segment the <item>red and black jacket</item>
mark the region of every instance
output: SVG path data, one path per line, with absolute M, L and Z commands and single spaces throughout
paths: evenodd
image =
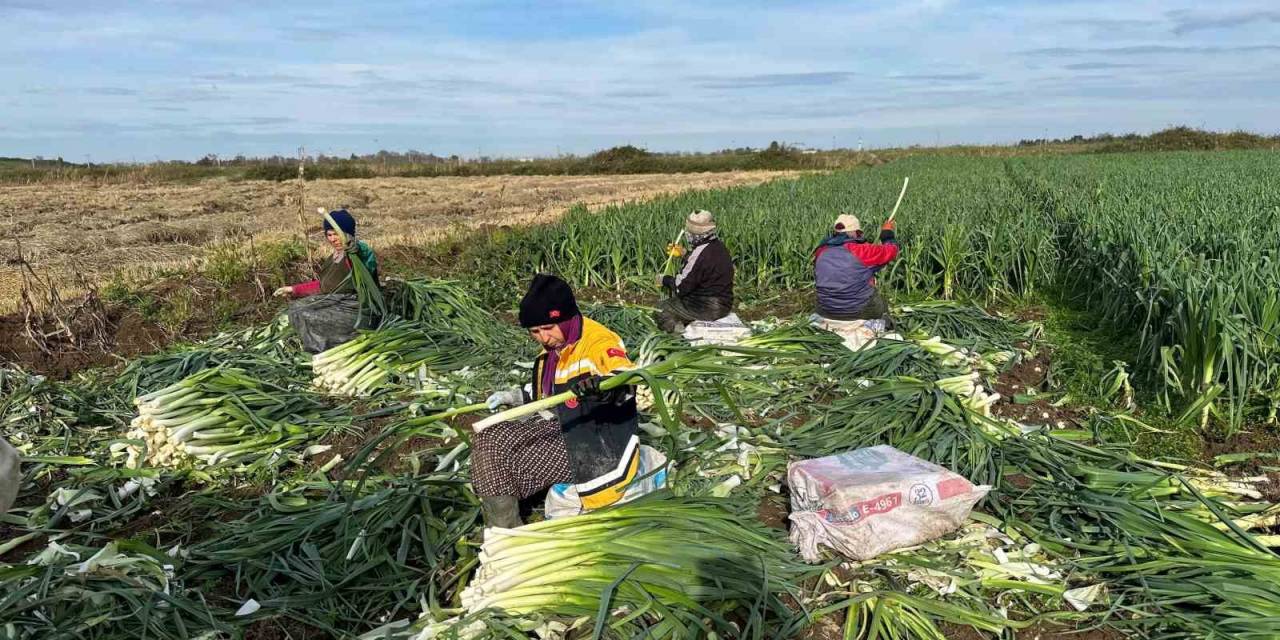
M 832 234 L 818 246 L 814 254 L 815 281 L 817 293 L 818 313 L 827 318 L 853 317 L 857 315 L 874 295 L 874 277 L 882 268 L 898 256 L 899 249 L 892 230 L 886 229 L 881 231 L 881 244 L 867 243 L 860 235 L 853 237 L 843 233 Z

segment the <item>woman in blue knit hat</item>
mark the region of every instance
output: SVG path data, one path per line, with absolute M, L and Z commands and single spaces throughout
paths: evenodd
M 326 240 L 335 249 L 330 259 L 325 260 L 317 279 L 279 288 L 273 295 L 304 298 L 291 304 L 288 313 L 291 324 L 302 338 L 304 348 L 309 352 L 318 353 L 343 343 L 354 337 L 356 329 L 373 325 L 371 318 L 361 317 L 352 269 L 354 260 L 360 260 L 378 282 L 378 267 L 376 255 L 370 246 L 356 237 L 356 220 L 346 209 L 328 212 L 323 224 Z

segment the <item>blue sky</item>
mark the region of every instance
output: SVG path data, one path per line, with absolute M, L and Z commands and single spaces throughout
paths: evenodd
M 205 154 L 295 154 L 298 146 L 330 154 L 414 149 L 442 154 L 523 156 L 588 151 L 626 142 L 658 150 L 704 150 L 782 140 L 816 147 L 1008 142 L 1022 138 L 1113 131 L 1149 131 L 1173 124 L 1280 132 L 1280 5 L 1268 1 L 978 2 L 911 0 L 896 2 L 672 2 L 667 0 L 579 2 L 396 1 L 324 2 L 216 1 L 0 0 L 0 70 L 7 90 L 0 97 L 0 155 L 105 160 L 195 159 Z

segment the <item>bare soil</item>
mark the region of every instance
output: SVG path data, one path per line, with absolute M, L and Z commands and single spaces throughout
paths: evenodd
M 197 338 L 214 332 L 218 320 L 211 311 L 216 303 L 232 302 L 237 310 L 233 320 L 243 324 L 267 319 L 280 310 L 280 305 L 270 300 L 266 292 L 251 282 L 238 283 L 228 289 L 200 277 L 161 279 L 145 289 L 149 294 L 164 299 L 179 291 L 191 297 L 193 311 L 189 316 L 167 326 L 156 319 L 146 317 L 135 309 L 119 304 L 104 304 L 92 313 L 49 316 L 30 321 L 23 313 L 12 313 L 0 316 L 0 362 L 11 362 L 33 372 L 61 379 L 88 368 L 114 365 L 140 354 L 154 353 L 175 340 Z M 41 344 L 31 339 L 32 333 L 43 334 L 48 337 Z M 64 328 L 69 329 L 73 338 L 66 335 Z
M 752 322 L 770 317 L 785 318 L 792 318 L 814 312 L 814 295 L 812 291 L 784 291 L 770 298 L 755 302 L 749 306 L 743 305 L 738 309 L 738 315 L 745 321 Z
M 993 389 L 1003 397 L 991 408 L 994 415 L 1015 420 L 1024 424 L 1058 426 L 1069 428 L 1078 426 L 1083 416 L 1078 410 L 1068 407 L 1054 407 L 1050 396 L 1046 396 L 1049 372 L 1052 365 L 1050 355 L 1042 350 L 1033 357 L 1019 362 L 998 376 Z M 1016 396 L 1022 396 L 1020 403 L 1015 401 Z
M 1252 425 L 1228 438 L 1206 438 L 1202 451 L 1204 464 L 1212 466 L 1214 456 L 1225 454 L 1247 452 L 1263 452 L 1280 454 L 1280 434 L 1274 426 Z M 1280 471 L 1274 471 L 1275 467 L 1280 467 L 1280 460 L 1273 458 L 1256 458 L 1223 467 L 1221 470 L 1234 477 L 1247 477 L 1266 476 L 1269 481 L 1258 486 L 1264 500 L 1275 503 L 1280 503 Z
M 83 272 L 91 282 L 103 283 L 116 271 L 140 277 L 162 268 L 177 268 L 200 258 L 208 247 L 222 242 L 249 243 L 302 237 L 309 234 L 318 245 L 319 220 L 316 208 L 350 207 L 359 221 L 359 235 L 383 247 L 420 245 L 457 229 L 549 222 L 579 202 L 591 209 L 691 190 L 756 184 L 797 173 L 755 171 L 718 173 L 579 176 L 520 176 L 358 179 L 308 182 L 302 195 L 297 182 L 211 180 L 191 185 L 67 184 L 0 186 L 0 225 L 7 230 L 0 248 L 0 259 L 16 262 L 18 251 L 40 272 L 65 285 L 75 272 Z M 0 271 L 0 311 L 15 308 L 21 285 L 16 268 Z
M 772 528 L 787 530 L 789 510 L 786 498 L 780 495 L 768 492 L 760 500 L 757 509 L 757 519 L 766 526 Z
M 1226 454 L 1246 452 L 1271 452 L 1280 454 L 1280 427 L 1261 425 L 1246 425 L 1245 428 L 1226 438 L 1211 436 L 1205 438 L 1203 450 L 1203 462 L 1212 466 L 1214 456 Z M 1266 471 L 1265 467 L 1280 467 L 1280 461 L 1274 459 L 1258 458 L 1227 466 L 1223 469 L 1234 475 L 1259 475 Z

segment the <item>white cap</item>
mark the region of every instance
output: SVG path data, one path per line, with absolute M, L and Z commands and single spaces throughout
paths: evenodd
M 686 219 L 685 226 L 686 232 L 693 235 L 700 235 L 705 234 L 716 229 L 716 224 L 713 216 L 711 212 L 704 210 L 697 210 L 690 213 Z
M 852 232 L 861 231 L 861 225 L 858 218 L 850 214 L 841 214 L 836 218 L 834 225 L 835 231 Z

